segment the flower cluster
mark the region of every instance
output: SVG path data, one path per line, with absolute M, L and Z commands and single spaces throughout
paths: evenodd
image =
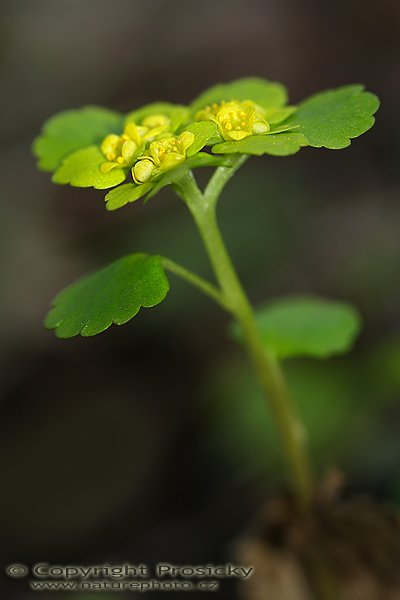
M 148 181 L 162 172 L 173 168 L 185 161 L 187 150 L 194 140 L 194 134 L 185 131 L 178 136 L 173 135 L 170 130 L 171 120 L 166 114 L 151 114 L 142 119 L 139 125 L 133 122 L 127 123 L 122 134 L 118 135 L 114 133 L 107 135 L 102 142 L 100 147 L 106 161 L 101 164 L 100 168 L 103 173 L 107 173 L 116 167 L 123 168 L 131 168 L 132 177 L 136 184 L 140 184 Z
M 143 150 L 147 141 L 152 141 L 168 129 L 170 125 L 170 119 L 164 115 L 153 115 L 144 119 L 139 126 L 132 122 L 127 124 L 122 135 L 118 135 L 113 133 L 106 136 L 101 145 L 101 149 L 108 162 L 104 163 L 100 169 L 105 173 L 116 167 L 130 167 L 133 163 L 135 159 Z
M 101 171 L 105 174 L 116 168 L 130 169 L 134 184 L 140 185 L 156 179 L 163 173 L 174 169 L 186 161 L 188 149 L 195 143 L 196 134 L 184 128 L 209 120 L 216 125 L 210 130 L 215 142 L 229 141 L 239 141 L 250 136 L 266 134 L 271 130 L 262 107 L 250 100 L 235 100 L 227 101 L 223 100 L 219 103 L 214 102 L 187 116 L 186 122 L 180 124 L 181 133 L 173 133 L 171 119 L 167 114 L 151 113 L 135 122 L 133 120 L 126 123 L 122 134 L 110 133 L 101 142 L 100 148 L 105 160 L 100 166 Z M 202 146 L 206 145 L 210 138 L 209 135 Z
M 282 144 L 277 144 L 276 135 L 298 125 L 288 122 L 295 109 L 287 106 L 287 95 L 283 85 L 254 78 L 249 78 L 211 88 L 187 106 L 161 102 L 147 105 L 131 112 L 125 116 L 99 107 L 87 107 L 57 115 L 48 121 L 41 136 L 36 140 L 34 149 L 42 169 L 53 171 L 53 181 L 57 183 L 111 190 L 106 196 L 107 208 L 112 210 L 172 183 L 181 177 L 185 170 L 203 166 L 217 166 L 227 164 L 226 154 L 235 152 L 261 154 L 259 140 L 263 138 L 262 152 L 277 153 L 277 146 L 287 152 L 290 144 L 290 151 L 298 149 L 300 141 L 282 136 Z
M 225 84 L 218 84 L 205 91 L 188 106 L 159 102 L 144 106 L 125 115 L 104 108 L 89 106 L 56 115 L 45 124 L 42 134 L 35 140 L 34 151 L 39 160 L 39 168 L 53 172 L 54 183 L 109 190 L 105 198 L 108 210 L 114 210 L 143 196 L 150 197 L 165 185 L 175 185 L 189 169 L 205 166 L 229 166 L 233 161 L 226 157 L 233 154 L 286 156 L 297 153 L 304 146 L 322 147 L 336 149 L 347 147 L 353 139 L 372 126 L 379 101 L 359 85 L 348 86 L 319 93 L 294 106 L 288 105 L 287 91 L 282 84 L 258 78 L 245 78 Z

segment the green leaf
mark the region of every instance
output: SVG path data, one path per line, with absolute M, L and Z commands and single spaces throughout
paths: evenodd
M 287 93 L 286 89 L 282 84 L 273 82 L 259 78 L 244 78 L 229 83 L 219 84 L 208 89 L 192 102 L 191 107 L 192 111 L 196 112 L 206 106 L 216 102 L 235 100 L 251 100 L 265 108 L 280 107 L 287 103 Z
M 216 123 L 212 121 L 200 121 L 198 122 L 194 122 L 189 125 L 185 127 L 185 131 L 188 131 L 194 134 L 195 139 L 192 145 L 188 148 L 187 153 L 188 158 L 192 156 L 197 153 L 204 148 L 211 139 L 217 135 L 218 131 L 218 127 Z
M 79 149 L 95 144 L 100 144 L 104 137 L 110 133 L 118 133 L 122 130 L 123 116 L 117 113 L 100 107 L 90 106 L 75 110 L 65 111 L 54 116 L 45 123 L 42 134 L 33 143 L 33 153 L 39 160 L 38 167 L 45 171 L 54 171 L 67 155 Z
M 307 139 L 300 133 L 295 132 L 265 135 L 250 136 L 239 141 L 228 141 L 217 144 L 212 147 L 212 152 L 217 154 L 238 153 L 257 155 L 269 154 L 276 156 L 286 156 L 294 154 L 302 147 L 308 145 Z
M 294 106 L 287 106 L 282 108 L 276 107 L 271 108 L 265 111 L 265 118 L 272 127 L 283 122 L 298 109 Z
M 103 173 L 100 168 L 101 164 L 105 162 L 105 158 L 97 146 L 91 146 L 72 153 L 63 161 L 61 165 L 55 172 L 52 178 L 52 182 L 60 184 L 69 184 L 75 187 L 93 187 L 97 189 L 107 189 L 115 186 L 123 182 L 126 178 L 128 170 L 117 167 L 106 173 Z
M 331 149 L 340 149 L 349 146 L 352 139 L 369 130 L 373 125 L 375 120 L 372 115 L 378 110 L 379 100 L 375 95 L 364 91 L 363 85 L 351 85 L 332 90 L 319 93 L 304 101 L 299 105 L 298 109 L 284 124 L 300 125 L 296 131 L 305 135 L 310 145 L 316 147 L 325 147 Z
M 168 116 L 171 120 L 170 132 L 175 132 L 178 128 L 189 120 L 189 110 L 186 106 L 163 102 L 156 102 L 144 106 L 129 113 L 125 118 L 125 124 L 132 122 L 139 124 L 148 116 L 156 114 L 160 114 Z
M 192 169 L 200 167 L 227 166 L 231 166 L 227 157 L 214 155 L 209 154 L 205 152 L 199 152 L 187 160 L 185 164 L 188 169 Z
M 297 296 L 280 299 L 256 311 L 257 324 L 265 345 L 280 358 L 286 358 L 296 356 L 311 356 L 317 358 L 326 358 L 332 355 L 344 353 L 350 349 L 361 327 L 361 320 L 359 314 L 351 305 L 336 301 L 326 300 L 311 296 Z
M 84 336 L 92 336 L 102 332 L 113 324 L 122 325 L 134 317 L 139 311 L 141 307 L 151 307 L 160 303 L 166 296 L 169 289 L 169 284 L 162 266 L 160 257 L 143 254 L 131 254 L 120 259 L 97 272 L 79 280 L 62 291 L 54 300 L 53 307 L 46 318 L 44 326 L 48 329 L 54 329 L 58 338 L 69 338 L 80 334 Z
M 105 197 L 107 211 L 112 211 L 122 207 L 129 203 L 134 202 L 142 197 L 150 191 L 154 184 L 152 183 L 146 183 L 139 185 L 132 183 L 129 183 L 113 188 Z

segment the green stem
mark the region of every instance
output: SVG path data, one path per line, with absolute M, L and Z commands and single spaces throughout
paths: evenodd
M 161 261 L 164 268 L 174 274 L 180 277 L 188 282 L 218 303 L 224 310 L 230 310 L 223 295 L 221 293 L 218 288 L 191 271 L 169 259 L 165 257 L 161 257 Z
M 248 160 L 249 156 L 240 154 L 238 155 L 231 155 L 227 160 L 226 166 L 219 167 L 211 178 L 205 190 L 204 195 L 205 203 L 209 205 L 215 206 L 218 199 L 223 189 L 227 183 L 233 176 L 238 169 Z
M 293 492 L 299 509 L 306 510 L 310 507 L 313 491 L 312 477 L 308 459 L 304 429 L 290 398 L 284 376 L 279 363 L 273 354 L 266 349 L 258 331 L 253 310 L 239 280 L 220 233 L 216 217 L 216 201 L 224 186 L 234 172 L 244 161 L 247 157 L 240 156 L 232 163 L 232 167 L 219 167 L 202 195 L 191 173 L 180 181 L 176 191 L 185 201 L 194 218 L 208 254 L 227 306 L 237 319 L 243 330 L 248 353 L 253 363 L 275 419 L 280 435 L 283 450 L 290 473 Z

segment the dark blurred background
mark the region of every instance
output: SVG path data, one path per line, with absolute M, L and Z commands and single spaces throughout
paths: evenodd
M 375 128 L 341 152 L 309 149 L 286 159 L 267 157 L 251 160 L 228 187 L 220 203 L 220 223 L 243 281 L 254 303 L 292 292 L 310 292 L 354 302 L 363 313 L 364 333 L 349 356 L 325 362 L 291 361 L 284 365 L 307 427 L 319 475 L 333 464 L 345 472 L 348 493 L 361 491 L 393 504 L 400 503 L 399 427 L 400 423 L 400 230 L 399 3 L 394 1 L 337 0 L 333 2 L 282 0 L 181 1 L 177 0 L 15 0 L 1 6 L 0 55 L 2 138 L 0 154 L 3 216 L 1 220 L 2 264 L 1 322 L 0 532 L 2 563 L 42 561 L 86 564 L 105 561 L 199 563 L 226 562 L 232 555 L 232 544 L 267 496 L 284 486 L 284 474 L 273 428 L 245 358 L 226 335 L 228 319 L 216 306 L 171 276 L 171 293 L 157 309 L 144 310 L 129 324 L 90 339 L 58 340 L 41 325 L 54 293 L 84 273 L 133 250 L 165 254 L 207 276 L 212 276 L 196 231 L 182 203 L 167 190 L 145 205 L 137 204 L 110 214 L 104 210 L 101 192 L 53 186 L 48 175 L 37 171 L 29 149 L 44 120 L 60 110 L 93 103 L 125 111 L 157 99 L 185 103 L 213 83 L 255 74 L 287 85 L 292 103 L 322 89 L 359 81 L 380 96 L 382 104 Z M 4 580 L 6 598 L 31 598 L 24 581 Z M 235 590 L 227 582 L 217 597 L 234 599 Z

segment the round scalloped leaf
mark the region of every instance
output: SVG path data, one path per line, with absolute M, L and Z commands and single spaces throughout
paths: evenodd
M 112 211 L 122 207 L 139 199 L 148 193 L 153 188 L 154 184 L 152 183 L 146 183 L 139 185 L 132 183 L 126 183 L 128 184 L 121 185 L 110 190 L 105 197 L 106 204 L 106 208 L 108 211 Z
M 325 358 L 347 352 L 352 346 L 361 328 L 361 319 L 356 309 L 346 303 L 331 300 L 327 300 L 312 296 L 291 296 L 275 301 L 256 311 L 257 324 L 262 338 L 266 346 L 279 358 L 306 356 L 317 358 Z M 234 332 L 240 336 L 237 326 Z
M 141 307 L 152 307 L 160 303 L 166 296 L 169 290 L 169 283 L 162 266 L 160 257 L 143 254 L 131 254 L 120 259 L 97 272 L 79 280 L 65 289 L 55 298 L 52 308 L 46 318 L 44 326 L 48 329 L 54 329 L 58 338 L 70 338 L 80 334 L 84 336 L 93 336 L 104 331 L 113 324 L 122 325 L 134 317 L 139 311 Z
M 292 155 L 298 152 L 301 147 L 308 145 L 307 139 L 300 133 L 292 133 L 285 133 L 266 135 L 251 136 L 239 141 L 228 141 L 217 144 L 212 147 L 212 152 L 218 154 L 242 153 L 244 154 L 259 155 L 268 154 L 276 156 L 285 156 Z
M 38 166 L 43 171 L 54 171 L 65 157 L 77 150 L 95 144 L 100 144 L 104 137 L 110 133 L 119 133 L 122 129 L 123 119 L 122 115 L 110 110 L 94 106 L 88 106 L 80 109 L 65 111 L 54 116 L 45 123 L 42 134 L 35 139 L 33 146 L 33 153 L 39 159 Z
M 196 112 L 205 106 L 217 102 L 235 100 L 251 100 L 265 108 L 280 107 L 287 103 L 287 93 L 286 89 L 282 84 L 259 78 L 252 78 L 239 79 L 229 83 L 215 85 L 204 92 L 192 102 L 191 107 L 192 111 Z
M 128 169 L 115 168 L 104 174 L 99 167 L 106 161 L 98 146 L 91 146 L 72 153 L 64 160 L 59 168 L 53 173 L 52 182 L 59 184 L 69 184 L 75 187 L 93 187 L 97 189 L 107 189 L 115 186 L 123 182 L 126 178 Z
M 351 85 L 319 93 L 302 102 L 298 107 L 298 110 L 284 123 L 291 125 L 300 125 L 296 131 L 305 135 L 310 145 L 316 147 L 323 147 L 331 149 L 340 149 L 349 146 L 352 138 L 358 137 L 372 127 L 375 121 L 373 114 L 379 109 L 379 100 L 374 94 L 364 91 L 363 85 Z
M 166 102 L 156 102 L 144 106 L 129 113 L 124 119 L 125 124 L 132 122 L 139 124 L 148 116 L 156 114 L 162 114 L 168 116 L 171 120 L 171 125 L 169 129 L 170 132 L 174 132 L 182 125 L 188 121 L 190 116 L 189 110 L 186 106 L 174 104 Z

